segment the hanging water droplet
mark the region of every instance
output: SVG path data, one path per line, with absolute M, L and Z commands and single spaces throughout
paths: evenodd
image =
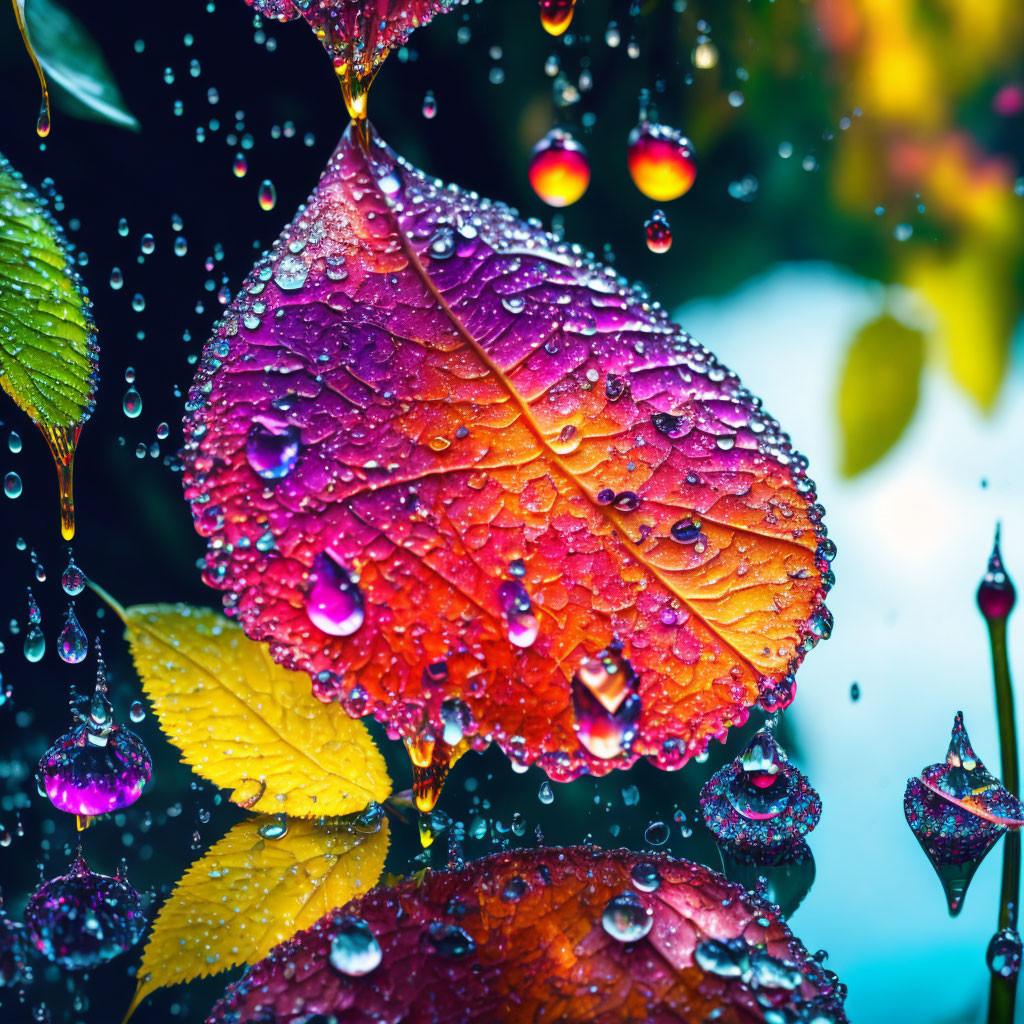
M 276 188 L 270 179 L 264 179 L 260 185 L 258 193 L 258 201 L 261 209 L 268 212 L 274 209 L 276 205 L 277 197 Z
M 382 958 L 382 950 L 370 926 L 361 918 L 346 916 L 337 921 L 334 927 L 329 958 L 331 966 L 336 970 L 350 977 L 360 977 L 369 974 L 380 965 Z
M 333 636 L 349 636 L 361 627 L 364 620 L 364 609 L 362 596 L 356 583 L 330 552 L 316 556 L 310 576 L 312 583 L 305 599 L 305 608 L 308 616 L 315 626 Z
M 538 798 L 542 804 L 549 805 L 554 801 L 554 794 L 551 786 L 549 782 L 546 781 L 541 784 L 538 795 Z
M 646 907 L 635 893 L 627 892 L 619 895 L 610 900 L 603 911 L 601 919 L 602 926 L 607 934 L 619 942 L 635 942 L 645 937 L 650 931 L 653 925 L 653 913 L 650 908 Z
M 572 698 L 577 736 L 583 746 L 595 757 L 606 759 L 617 757 L 627 750 L 636 732 L 641 710 L 638 678 L 616 644 L 600 653 L 597 658 L 584 660 L 572 681 Z
M 82 627 L 79 622 L 75 613 L 73 604 L 69 604 L 65 624 L 58 638 L 57 650 L 61 659 L 69 664 L 78 664 L 86 658 L 88 651 L 88 640 Z

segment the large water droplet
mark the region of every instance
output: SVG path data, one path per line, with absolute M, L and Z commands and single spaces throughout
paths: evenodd
M 362 595 L 346 569 L 329 552 L 316 556 L 311 573 L 311 585 L 305 600 L 305 608 L 311 622 L 324 632 L 334 636 L 347 636 L 356 632 L 364 622 L 364 609 Z
M 364 919 L 348 916 L 335 923 L 329 958 L 332 968 L 350 977 L 359 977 L 369 974 L 380 965 L 382 958 L 382 950 L 372 930 Z
M 271 180 L 265 178 L 259 186 L 258 197 L 259 207 L 266 212 L 272 211 L 276 205 L 277 199 L 276 188 Z
M 69 551 L 69 560 L 67 566 L 61 576 L 61 584 L 62 588 L 66 594 L 73 597 L 81 593 L 85 586 L 86 582 L 85 574 L 81 570 L 74 561 Z
M 539 625 L 536 618 L 532 613 L 532 604 L 528 593 L 522 583 L 517 580 L 504 581 L 498 588 L 498 601 L 507 624 L 509 640 L 515 647 L 526 648 L 531 647 L 538 635 Z
M 979 608 L 986 619 L 991 621 L 1005 619 L 1011 612 L 1015 604 L 1016 594 L 1014 585 L 1004 567 L 1000 549 L 1000 529 L 997 525 L 994 543 L 985 574 L 977 591 L 977 601 Z
M 550 35 L 559 36 L 565 33 L 572 21 L 574 10 L 575 0 L 540 0 L 540 17 L 542 26 Z
M 1022 942 L 1020 934 L 1013 928 L 1004 928 L 994 934 L 987 948 L 986 959 L 989 968 L 992 973 L 1003 978 L 1015 977 L 1020 971 L 1022 956 Z
M 78 664 L 86 658 L 88 651 L 88 639 L 75 613 L 73 604 L 69 604 L 64 627 L 59 636 L 57 645 L 58 653 L 62 660 L 69 664 Z
M 643 121 L 631 131 L 628 142 L 627 158 L 630 174 L 636 186 L 644 195 L 658 202 L 667 202 L 683 195 L 692 187 L 696 174 L 696 162 L 691 143 L 679 131 L 666 125 Z
M 602 913 L 601 922 L 606 934 L 620 942 L 635 942 L 645 937 L 650 931 L 653 925 L 653 912 L 645 906 L 635 893 L 627 892 L 619 895 L 610 900 Z
M 263 479 L 274 480 L 287 476 L 297 464 L 300 450 L 300 429 L 293 425 L 263 417 L 251 425 L 246 442 L 246 458 L 250 467 Z
M 641 710 L 638 678 L 618 648 L 613 646 L 600 653 L 597 658 L 585 660 L 573 678 L 572 695 L 577 736 L 581 743 L 593 756 L 604 759 L 616 758 L 627 749 L 636 733 Z
M 538 142 L 531 154 L 529 166 L 529 178 L 531 186 L 539 197 L 549 205 L 560 208 L 568 206 L 580 199 L 588 188 L 591 174 L 589 160 L 585 149 L 568 133 L 560 129 L 553 129 Z
M 427 927 L 426 934 L 427 940 L 431 947 L 442 957 L 453 959 L 464 957 L 476 949 L 474 940 L 460 927 L 442 922 L 433 922 Z

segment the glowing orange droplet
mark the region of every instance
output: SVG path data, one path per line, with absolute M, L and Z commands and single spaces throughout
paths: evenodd
M 417 737 L 404 740 L 411 762 L 413 777 L 413 795 L 417 809 L 423 813 L 428 813 L 434 809 L 451 768 L 469 747 L 467 741 L 461 740 L 453 746 L 441 740 L 436 741 Z
M 550 34 L 554 36 L 560 36 L 568 29 L 573 17 L 575 0 L 540 0 L 540 14 L 542 27 Z
M 258 201 L 261 209 L 268 212 L 274 209 L 277 199 L 276 188 L 271 180 L 265 179 L 260 186 L 258 196 Z
M 534 148 L 531 155 L 528 174 L 531 186 L 539 197 L 548 204 L 555 207 L 566 207 L 580 199 L 587 190 L 590 180 L 590 166 L 586 150 L 566 132 L 559 129 L 552 129 Z
M 50 427 L 39 423 L 40 429 L 47 442 L 53 456 L 58 472 L 62 538 L 70 541 L 75 535 L 75 511 L 73 489 L 73 469 L 76 446 L 81 433 L 81 426 L 75 425 L 67 427 Z
M 672 244 L 671 228 L 662 210 L 656 210 L 650 219 L 645 222 L 645 229 L 648 248 L 652 253 L 661 254 L 668 252 Z
M 692 186 L 696 176 L 696 161 L 690 142 L 676 128 L 644 121 L 635 127 L 629 137 L 627 157 L 630 174 L 636 186 L 643 194 L 656 201 L 664 202 L 683 196 Z

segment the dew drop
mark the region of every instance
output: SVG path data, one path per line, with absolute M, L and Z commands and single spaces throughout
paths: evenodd
M 364 609 L 362 596 L 357 585 L 346 570 L 337 562 L 332 554 L 328 552 L 315 557 L 311 575 L 312 584 L 306 596 L 305 605 L 307 614 L 315 626 L 332 636 L 347 636 L 356 632 L 364 622 Z
M 601 919 L 602 926 L 607 934 L 619 942 L 635 942 L 645 937 L 650 931 L 653 925 L 653 912 L 643 904 L 638 896 L 630 891 L 619 895 L 610 900 L 603 911 Z
M 263 417 L 252 424 L 246 442 L 246 459 L 253 471 L 265 480 L 276 480 L 284 478 L 296 467 L 300 452 L 300 432 L 297 426 Z
M 335 924 L 329 958 L 331 966 L 341 973 L 351 977 L 360 977 L 369 974 L 379 966 L 382 960 L 382 950 L 372 930 L 364 919 L 348 916 L 342 918 Z

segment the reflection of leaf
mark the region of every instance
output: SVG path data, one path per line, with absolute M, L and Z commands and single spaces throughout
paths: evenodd
M 862 327 L 854 337 L 847 352 L 839 387 L 838 406 L 842 447 L 841 471 L 848 476 L 854 476 L 877 462 L 897 442 L 912 418 L 917 403 L 925 353 L 924 339 L 920 331 L 909 328 L 889 315 L 885 315 Z
M 405 738 L 428 739 L 413 755 L 428 761 L 430 737 L 461 736 L 477 747 L 492 737 L 523 764 L 537 761 L 556 778 L 606 773 L 646 755 L 663 767 L 679 767 L 763 700 L 769 706 L 791 701 L 790 675 L 829 622 L 821 608 L 828 565 L 816 495 L 781 428 L 732 374 L 638 290 L 502 205 L 439 183 L 404 163 L 370 129 L 366 149 L 353 129 L 346 134 L 309 202 L 250 277 L 209 346 L 193 387 L 185 482 L 197 529 L 209 539 L 207 579 L 223 591 L 245 629 L 282 663 L 310 673 L 321 696 L 338 695 L 352 714 L 373 714 Z M 640 718 L 615 753 L 619 718 L 599 756 L 582 745 L 572 695 L 575 672 L 617 637 L 638 679 L 639 702 L 614 693 L 593 717 L 603 723 L 621 705 Z M 354 578 L 341 604 L 360 611 L 329 636 L 316 609 L 321 578 L 329 591 L 344 571 Z M 266 451 L 291 452 L 267 477 Z
M 47 208 L 45 201 L 0 154 L 0 384 L 41 428 L 61 471 L 62 513 L 65 538 L 74 533 L 71 476 L 74 448 L 80 428 L 93 409 L 98 350 L 90 303 L 74 268 L 63 232 Z
M 182 753 L 182 759 L 215 785 L 233 789 L 232 801 L 255 811 L 302 817 L 341 815 L 361 810 L 370 802 L 386 800 L 391 788 L 384 762 L 363 724 L 350 720 L 338 706 L 323 706 L 311 696 L 308 678 L 274 665 L 263 647 L 248 640 L 237 625 L 213 611 L 181 605 L 134 606 L 124 611 L 126 634 L 138 672 L 164 731 Z
M 254 964 L 267 955 L 274 946 L 376 884 L 380 876 L 388 848 L 388 827 L 383 817 L 378 831 L 366 835 L 333 820 L 290 820 L 282 838 L 265 838 L 259 833 L 281 828 L 281 818 L 261 816 L 240 823 L 188 868 L 157 916 L 138 971 L 138 986 L 128 1015 L 156 989 L 212 975 L 243 963 Z
M 949 371 L 960 388 L 984 410 L 990 410 L 996 403 L 1009 362 L 1010 342 L 1017 313 L 1009 274 L 1013 274 L 1014 254 L 999 246 L 969 246 L 949 256 L 935 257 L 928 253 L 912 265 L 906 279 L 909 286 L 918 289 L 927 300 L 936 314 L 936 335 L 944 350 Z
M 539 1020 L 625 1024 L 638 1021 L 681 1022 L 711 1021 L 750 1024 L 768 1019 L 845 1023 L 844 992 L 791 933 L 778 910 L 700 865 L 655 855 L 577 847 L 497 854 L 452 872 L 434 873 L 365 895 L 296 936 L 248 972 L 210 1013 L 209 1024 L 292 1024 L 322 1017 L 338 1024 L 361 1024 L 369 1020 L 526 1024 Z M 348 977 L 329 964 L 331 945 L 343 916 L 361 917 L 375 937 L 382 954 L 379 968 L 361 977 Z M 622 913 L 605 913 L 610 901 L 625 894 Z M 637 931 L 621 930 L 622 941 L 610 933 L 631 923 Z
M 292 0 L 246 0 L 249 4 L 265 16 L 283 21 L 303 16 L 324 43 L 338 68 L 350 64 L 359 78 L 365 77 L 377 68 L 391 50 L 404 44 L 413 30 L 426 24 L 437 14 L 449 10 L 469 0 L 326 0 L 314 4 Z
M 73 115 L 109 122 L 138 131 L 139 123 L 129 111 L 99 47 L 88 31 L 76 17 L 53 0 L 16 0 L 23 8 L 23 15 L 31 45 L 50 83 L 59 87 L 55 95 Z

